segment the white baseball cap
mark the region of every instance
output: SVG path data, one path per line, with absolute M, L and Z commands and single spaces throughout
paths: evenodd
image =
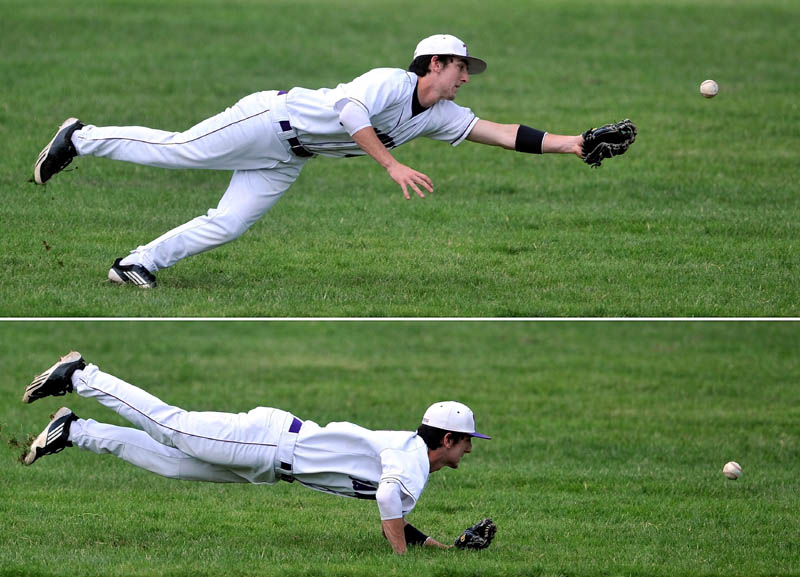
M 469 74 L 478 74 L 486 70 L 487 65 L 486 62 L 480 59 L 469 56 L 467 46 L 463 41 L 454 36 L 446 34 L 438 34 L 427 37 L 419 42 L 414 52 L 413 58 L 415 59 L 420 56 L 445 55 L 452 55 L 460 57 L 467 61 L 468 70 Z
M 461 403 L 453 401 L 444 401 L 435 403 L 428 408 L 423 416 L 422 423 L 429 426 L 448 431 L 466 433 L 473 437 L 477 437 L 485 439 L 491 439 L 491 437 L 475 432 L 474 415 L 470 408 Z

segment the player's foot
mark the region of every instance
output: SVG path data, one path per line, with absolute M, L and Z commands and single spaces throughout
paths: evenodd
M 156 277 L 143 266 L 137 264 L 127 265 L 120 264 L 122 259 L 118 257 L 108 273 L 108 279 L 113 282 L 119 284 L 132 284 L 144 288 L 154 288 L 156 285 Z
M 55 135 L 45 148 L 40 153 L 34 167 L 34 181 L 38 184 L 44 184 L 54 175 L 66 168 L 78 153 L 71 141 L 71 137 L 74 132 L 85 125 L 76 118 L 68 118 L 61 125 Z
M 72 446 L 72 443 L 68 440 L 70 424 L 78 418 L 68 407 L 62 407 L 51 417 L 51 421 L 47 426 L 32 443 L 27 454 L 24 457 L 23 461 L 25 465 L 31 465 L 38 459 L 43 456 L 57 453 L 68 447 Z
M 62 396 L 73 391 L 71 376 L 77 370 L 83 369 L 86 365 L 80 353 L 72 350 L 46 371 L 36 377 L 26 389 L 21 401 L 31 403 L 38 399 L 50 396 Z

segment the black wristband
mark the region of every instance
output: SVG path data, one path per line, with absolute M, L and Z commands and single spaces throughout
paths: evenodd
M 420 531 L 410 524 L 406 524 L 404 527 L 405 538 L 407 545 L 416 545 L 423 546 L 426 540 L 427 540 L 428 536 L 424 534 Z
M 542 145 L 543 139 L 546 133 L 537 129 L 529 127 L 525 125 L 520 125 L 517 134 L 515 144 L 515 150 L 520 152 L 536 154 L 542 154 Z

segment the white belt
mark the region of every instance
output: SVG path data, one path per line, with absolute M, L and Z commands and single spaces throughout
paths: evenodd
M 298 157 L 311 157 L 315 155 L 303 147 L 298 138 L 296 130 L 290 124 L 286 103 L 287 93 L 282 91 L 276 94 L 272 99 L 271 106 L 271 115 L 273 127 L 278 138 L 286 143 L 291 152 Z
M 286 429 L 281 434 L 278 445 L 276 464 L 276 478 L 289 482 L 293 482 L 293 456 L 298 434 L 302 426 L 302 421 L 292 415 L 292 419 Z

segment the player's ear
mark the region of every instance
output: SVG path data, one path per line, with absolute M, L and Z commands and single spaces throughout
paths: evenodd
M 442 439 L 442 444 L 446 449 L 452 448 L 453 444 L 453 436 L 451 432 L 446 432 Z

